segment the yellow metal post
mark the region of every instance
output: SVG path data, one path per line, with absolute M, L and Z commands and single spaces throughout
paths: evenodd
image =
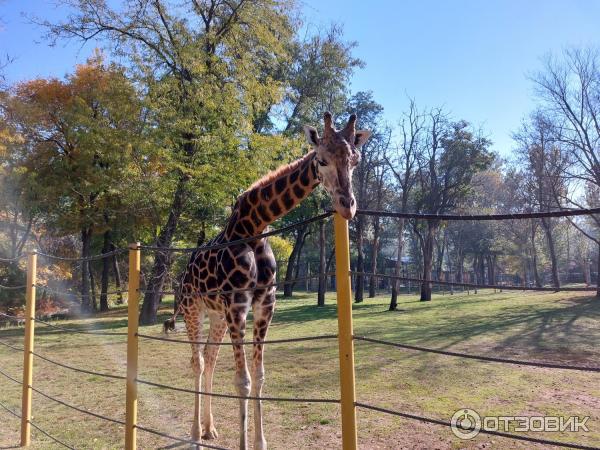
M 35 251 L 28 254 L 27 273 L 26 298 L 24 350 L 22 397 L 21 434 L 21 447 L 30 446 L 31 426 L 30 428 L 31 413 L 33 366 L 34 334 L 35 324 L 35 307 L 37 260 L 37 255 Z
M 355 380 L 353 334 L 351 286 L 350 280 L 349 234 L 347 221 L 336 212 L 334 218 L 337 299 L 338 311 L 338 329 L 340 372 L 341 412 L 342 424 L 342 442 L 343 450 L 357 450 L 356 410 L 355 405 Z
M 129 267 L 128 290 L 128 328 L 127 351 L 126 399 L 126 412 L 125 445 L 126 450 L 136 450 L 137 401 L 138 393 L 136 380 L 138 372 L 138 340 L 137 336 L 139 319 L 139 298 L 140 294 L 139 290 L 140 280 L 140 252 L 139 243 L 129 245 Z

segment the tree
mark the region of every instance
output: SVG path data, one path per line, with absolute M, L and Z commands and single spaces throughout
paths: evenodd
M 493 160 L 493 155 L 488 151 L 489 141 L 473 132 L 466 121 L 450 122 L 441 109 L 431 111 L 427 119 L 427 134 L 425 138 L 425 149 L 418 161 L 418 167 L 416 179 L 415 206 L 418 212 L 430 214 L 443 214 L 458 206 L 471 190 L 473 176 L 478 172 L 487 168 Z M 424 280 L 431 280 L 435 235 L 440 225 L 440 220 L 432 219 L 424 223 L 415 222 L 413 227 L 419 241 L 423 258 L 423 269 L 422 276 Z M 421 286 L 421 301 L 431 301 L 431 281 L 424 281 Z
M 393 175 L 395 183 L 399 189 L 397 211 L 402 212 L 408 212 L 408 208 L 415 184 L 419 158 L 423 149 L 425 126 L 425 116 L 418 111 L 415 102 L 411 99 L 409 109 L 400 122 L 400 141 L 397 146 L 390 148 L 391 154 L 383 156 Z M 397 224 L 397 257 L 394 272 L 395 277 L 401 276 L 402 264 L 402 256 L 404 245 L 405 219 L 400 218 Z M 400 289 L 400 279 L 395 279 L 392 284 L 392 289 L 389 310 L 394 312 L 397 308 L 397 299 Z
M 563 175 L 567 169 L 569 162 L 565 154 L 555 142 L 553 136 L 552 123 L 541 111 L 533 113 L 528 123 L 523 124 L 522 130 L 513 137 L 520 145 L 519 150 L 522 161 L 525 185 L 524 190 L 537 211 L 550 211 L 560 207 L 560 203 L 556 200 L 564 196 L 565 186 L 565 179 Z M 556 246 L 553 231 L 555 223 L 551 218 L 541 218 L 540 222 L 545 234 L 551 262 L 553 286 L 559 288 L 560 284 Z M 535 224 L 532 224 L 532 236 L 535 236 Z M 539 282 L 537 275 L 535 283 Z
M 320 124 L 324 112 L 329 110 L 339 121 L 348 108 L 348 87 L 350 78 L 356 68 L 362 67 L 363 63 L 351 55 L 356 43 L 344 41 L 341 27 L 334 25 L 323 33 L 318 33 L 304 41 L 294 42 L 292 65 L 282 80 L 288 85 L 287 93 L 281 105 L 276 105 L 284 111 L 285 123 L 283 135 L 293 135 L 301 131 L 303 125 L 314 123 Z M 293 237 L 293 249 L 287 264 L 284 291 L 284 295 L 290 297 L 295 283 L 291 282 L 298 270 L 305 240 L 312 231 L 310 227 L 295 229 Z M 312 194 L 315 200 L 305 201 L 290 214 L 282 219 L 282 224 L 310 217 L 325 207 L 325 197 L 318 191 Z M 320 277 L 319 282 L 320 297 L 324 301 L 326 277 Z M 325 242 L 319 239 L 319 247 L 324 249 Z
M 217 0 L 176 2 L 156 0 L 149 2 L 125 1 L 118 10 L 105 3 L 92 0 L 80 0 L 74 3 L 78 11 L 65 22 L 57 24 L 42 22 L 49 30 L 50 39 L 73 38 L 86 42 L 102 36 L 116 55 L 127 57 L 133 72 L 148 91 L 150 119 L 162 137 L 171 169 L 165 175 L 170 185 L 168 211 L 154 243 L 159 247 L 171 247 L 180 222 L 197 190 L 207 195 L 216 182 L 230 187 L 229 195 L 234 195 L 248 180 L 232 175 L 248 168 L 249 177 L 257 171 L 251 163 L 252 147 L 244 151 L 245 143 L 250 142 L 256 120 L 283 95 L 283 86 L 270 74 L 289 58 L 290 41 L 294 30 L 291 2 L 269 0 L 221 2 Z M 167 252 L 160 251 L 156 254 L 140 316 L 141 324 L 154 323 L 162 289 L 171 261 Z
M 141 107 L 136 91 L 120 69 L 104 65 L 101 55 L 96 54 L 63 81 L 56 79 L 38 79 L 20 83 L 6 100 L 5 107 L 15 128 L 19 129 L 22 136 L 21 144 L 13 147 L 11 157 L 25 175 L 28 195 L 27 200 L 29 210 L 43 213 L 46 227 L 63 236 L 78 231 L 81 241 L 81 257 L 90 256 L 93 234 L 109 227 L 107 216 L 120 207 L 124 173 L 131 174 L 132 146 L 137 140 L 136 128 L 141 112 Z M 81 263 L 81 292 L 83 309 L 89 311 L 92 307 L 90 293 L 90 264 Z
M 354 173 L 354 189 L 358 206 L 363 209 L 368 209 L 369 205 L 373 203 L 372 190 L 378 168 L 383 165 L 382 151 L 389 146 L 391 131 L 381 124 L 383 109 L 381 105 L 374 101 L 371 92 L 358 92 L 348 100 L 347 112 L 358 114 L 358 129 L 370 129 L 373 133 L 367 143 L 360 148 L 361 160 Z M 365 273 L 365 253 L 364 244 L 368 218 L 359 214 L 354 221 L 357 258 L 355 268 L 357 272 Z M 364 291 L 364 276 L 359 274 L 355 279 L 354 291 L 355 295 L 355 302 L 359 303 L 363 301 Z
M 348 89 L 350 78 L 356 69 L 364 66 L 363 62 L 351 54 L 358 43 L 343 40 L 343 29 L 338 25 L 332 25 L 329 29 L 315 34 L 302 41 L 294 42 L 292 64 L 285 78 L 289 88 L 282 106 L 286 119 L 286 124 L 284 129 L 285 133 L 300 133 L 304 124 L 320 123 L 320 119 L 325 111 L 330 111 L 336 118 L 347 109 L 349 93 Z
M 543 69 L 532 78 L 537 90 L 537 97 L 542 103 L 542 107 L 552 126 L 553 137 L 573 159 L 573 163 L 565 168 L 564 175 L 570 183 L 578 184 L 583 187 L 588 186 L 600 187 L 600 54 L 596 48 L 584 48 L 580 49 L 566 49 L 560 57 L 547 56 Z M 596 228 L 593 234 L 580 230 L 600 247 L 600 239 L 597 232 L 600 227 L 600 217 L 592 216 Z M 567 206 L 582 206 L 576 197 L 562 197 L 562 201 Z M 598 267 L 600 271 L 600 251 L 598 251 Z M 596 295 L 600 298 L 600 284 Z M 597 207 L 598 204 L 588 204 L 589 207 Z M 571 193 L 578 190 L 571 188 Z

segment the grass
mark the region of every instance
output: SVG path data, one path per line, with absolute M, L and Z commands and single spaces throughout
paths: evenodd
M 519 293 L 482 291 L 478 294 L 437 295 L 432 302 L 421 303 L 414 296 L 402 295 L 397 312 L 388 312 L 385 295 L 353 306 L 355 334 L 424 346 L 489 355 L 582 365 L 599 365 L 600 300 L 577 293 Z M 471 408 L 484 415 L 532 415 L 589 416 L 587 433 L 531 433 L 536 437 L 600 446 L 600 385 L 597 374 L 483 362 L 402 350 L 359 341 L 355 345 L 357 398 L 363 402 L 447 421 L 458 408 Z M 326 340 L 268 346 L 266 354 L 266 384 L 262 395 L 288 397 L 338 397 L 338 368 L 336 340 Z M 431 448 L 537 448 L 532 444 L 482 434 L 467 442 L 454 437 L 447 428 L 358 409 L 359 448 L 366 449 Z M 315 404 L 263 402 L 266 435 L 270 448 L 341 448 L 339 406 L 332 404 Z M 119 419 L 124 419 L 124 382 L 66 370 L 35 358 L 34 383 L 37 388 L 69 403 Z M 39 326 L 36 331 L 36 352 L 67 364 L 107 373 L 125 374 L 125 338 L 66 333 Z M 123 428 L 74 411 L 34 394 L 34 420 L 39 426 L 80 449 L 122 449 Z M 336 311 L 333 294 L 328 295 L 326 307 L 316 308 L 315 294 L 299 294 L 293 299 L 281 299 L 268 337 L 275 339 L 337 332 Z M 139 424 L 179 436 L 189 436 L 193 399 L 191 395 L 140 385 Z M 155 341 L 140 341 L 140 378 L 186 388 L 192 387 L 189 346 Z M 220 437 L 214 444 L 235 449 L 238 441 L 237 400 L 213 399 L 213 410 Z M 126 316 L 124 308 L 90 319 L 61 322 L 66 327 L 126 331 Z M 217 392 L 233 393 L 233 359 L 229 347 L 222 348 L 214 383 Z M 0 410 L 0 449 L 18 445 L 19 422 Z M 21 378 L 22 355 L 0 345 L 0 368 L 15 377 Z M 20 387 L 0 375 L 0 401 L 16 410 L 20 408 Z M 140 431 L 138 435 L 139 448 L 176 448 L 172 442 Z M 22 328 L 0 329 L 0 340 L 16 345 L 22 344 Z M 45 437 L 33 431 L 34 449 L 58 448 Z M 160 335 L 161 326 L 144 327 L 142 333 Z M 167 318 L 171 305 L 167 303 L 160 319 Z M 249 436 L 252 443 L 252 416 Z

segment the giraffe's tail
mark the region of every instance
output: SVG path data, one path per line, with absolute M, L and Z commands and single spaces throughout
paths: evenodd
M 163 326 L 163 330 L 164 334 L 169 334 L 170 331 L 174 331 L 175 329 L 176 316 L 175 315 L 164 322 Z
M 175 331 L 176 320 L 177 316 L 181 311 L 181 303 L 180 303 L 172 317 L 167 320 L 163 323 L 163 330 L 164 334 L 169 334 L 170 331 Z

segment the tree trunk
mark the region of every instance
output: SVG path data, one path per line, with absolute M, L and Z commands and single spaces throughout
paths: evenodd
M 560 281 L 558 271 L 558 266 L 555 245 L 552 233 L 551 225 L 549 219 L 543 218 L 541 220 L 542 226 L 546 235 L 551 260 L 552 274 L 553 286 L 559 289 L 560 285 Z
M 95 276 L 93 268 L 93 261 L 88 261 L 88 262 L 84 264 L 87 264 L 89 268 L 90 283 L 91 291 L 92 307 L 93 311 L 98 311 L 98 307 L 96 291 Z
M 357 257 L 355 270 L 360 273 L 364 273 L 364 216 L 356 216 L 356 231 L 357 237 L 356 241 Z M 355 302 L 358 303 L 362 302 L 364 298 L 364 276 L 361 274 L 357 274 L 355 278 Z
M 478 270 L 478 254 L 474 254 L 473 257 L 473 270 L 474 284 L 476 285 L 474 288 L 474 292 L 476 295 L 478 291 L 477 289 L 477 285 L 480 284 Z
M 109 270 L 111 262 L 111 258 L 107 257 L 102 259 L 101 287 L 100 300 L 100 312 L 108 311 L 109 308 L 108 301 Z M 103 244 L 102 253 L 108 253 L 110 250 L 110 245 L 111 239 L 110 234 L 110 230 L 105 230 L 103 237 Z
M 122 304 L 124 303 L 122 291 L 122 286 L 120 270 L 118 262 L 117 256 L 116 254 L 111 257 L 112 262 L 116 288 L 118 293 L 117 303 Z M 116 248 L 115 245 L 111 242 L 110 250 L 115 252 Z
M 600 298 L 600 240 L 598 243 L 598 255 L 597 264 L 597 268 L 596 287 L 597 285 L 596 296 L 598 298 Z
M 464 261 L 465 257 L 464 253 L 460 252 L 458 257 L 457 260 L 457 281 L 462 283 L 463 281 L 464 283 Z
M 147 325 L 156 323 L 157 319 L 157 312 L 162 295 L 160 293 L 163 289 L 165 279 L 168 274 L 172 260 L 170 251 L 157 251 L 155 254 L 154 264 L 149 278 L 147 282 L 147 291 L 144 298 L 139 320 L 141 325 Z M 186 193 L 186 189 L 189 178 L 183 175 L 179 180 L 170 209 L 167 221 L 165 225 L 162 229 L 156 242 L 156 246 L 165 248 L 171 246 L 172 242 L 180 217 L 185 205 Z
M 591 284 L 591 277 L 590 264 L 588 260 L 586 255 L 580 255 L 579 261 L 582 272 L 582 273 L 586 286 L 590 286 Z
M 372 276 L 370 277 L 369 290 L 369 298 L 373 298 L 376 296 L 379 279 L 375 275 L 377 272 L 377 261 L 378 257 L 379 249 L 380 221 L 380 217 L 374 217 L 373 224 L 373 236 L 371 258 L 371 270 Z
M 537 267 L 538 266 L 537 261 L 537 249 L 535 243 L 535 223 L 532 219 L 531 224 L 531 232 L 530 237 L 532 252 L 532 265 L 534 280 L 537 287 L 542 287 L 541 279 L 540 278 Z
M 432 272 L 433 257 L 435 234 L 437 224 L 434 224 L 433 221 L 428 221 L 427 226 L 427 231 L 423 247 L 423 280 L 431 280 Z M 423 281 L 421 285 L 421 294 L 420 301 L 430 301 L 432 297 L 432 285 L 430 281 Z
M 83 312 L 91 312 L 90 284 L 89 265 L 87 261 L 83 261 L 81 265 L 81 306 Z M 82 258 L 90 257 L 90 254 L 92 233 L 91 228 L 85 228 L 81 230 L 82 252 Z
M 397 259 L 394 270 L 394 274 L 397 278 L 401 276 L 402 266 L 401 257 L 402 259 L 403 245 L 403 239 L 404 227 L 405 219 L 400 219 L 398 223 L 398 240 L 397 255 Z M 397 310 L 397 300 L 400 289 L 401 280 L 397 279 L 392 279 L 392 289 L 390 303 L 389 307 L 389 311 L 393 311 Z
M 483 254 L 480 254 L 478 259 L 479 263 L 479 269 L 481 284 L 486 284 L 486 280 L 485 263 L 485 259 Z
M 300 275 L 299 273 L 301 265 L 301 253 L 305 242 L 306 236 L 310 233 L 306 233 L 303 238 L 299 248 L 296 260 L 295 270 L 294 273 L 294 277 L 291 283 L 292 292 L 296 284 L 296 280 L 298 279 Z
M 287 268 L 286 272 L 284 288 L 284 297 L 291 297 L 293 293 L 293 281 L 296 265 L 299 261 L 300 252 L 304 243 L 304 240 L 309 226 L 305 226 L 297 230 L 296 239 L 292 251 L 288 260 Z
M 495 285 L 496 283 L 496 277 L 495 268 L 496 256 L 494 255 L 488 254 L 487 257 L 487 264 L 488 280 L 489 284 Z
M 319 268 L 318 291 L 318 299 L 317 306 L 325 306 L 326 277 L 326 260 L 325 247 L 326 241 L 325 228 L 325 224 L 322 219 L 319 224 Z
M 443 270 L 443 262 L 445 251 L 447 235 L 445 230 L 442 241 L 437 246 L 436 276 L 436 280 L 441 281 L 442 280 Z

